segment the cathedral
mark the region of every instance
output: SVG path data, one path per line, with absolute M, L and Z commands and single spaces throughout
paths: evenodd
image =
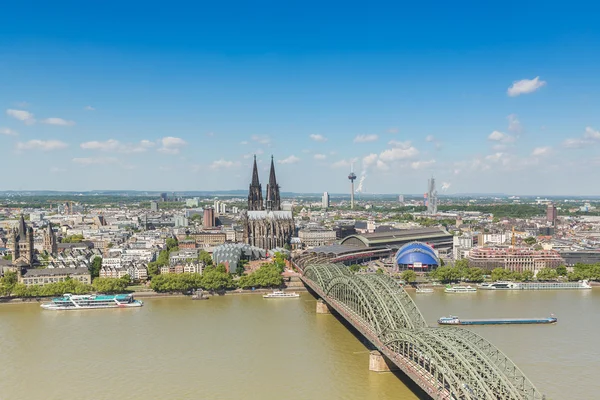
M 279 189 L 276 178 L 273 157 L 271 160 L 271 165 L 269 179 L 266 192 L 266 200 L 263 202 L 262 187 L 259 180 L 257 164 L 255 155 L 252 176 L 252 181 L 250 185 L 248 199 L 248 211 L 243 213 L 244 239 L 245 243 L 264 249 L 269 250 L 289 244 L 295 228 L 292 211 L 285 211 L 281 209 L 281 201 Z

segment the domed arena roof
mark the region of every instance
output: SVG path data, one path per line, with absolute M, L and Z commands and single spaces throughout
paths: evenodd
M 401 247 L 398 251 L 395 256 L 398 265 L 412 265 L 416 263 L 420 263 L 424 265 L 439 265 L 439 260 L 435 253 L 434 249 L 430 246 L 421 242 L 412 242 Z

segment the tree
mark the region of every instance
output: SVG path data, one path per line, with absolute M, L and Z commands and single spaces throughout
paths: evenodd
M 537 280 L 544 281 L 555 280 L 558 276 L 556 269 L 548 268 L 544 268 L 540 270 L 539 270 L 536 276 Z
M 169 252 L 173 250 L 177 247 L 178 247 L 178 242 L 176 239 L 172 238 L 167 238 L 166 241 L 166 245 L 167 249 Z
M 460 280 L 461 276 L 461 272 L 458 268 L 449 266 L 444 266 L 436 269 L 432 274 L 433 279 L 439 280 L 444 283 L 456 282 Z
M 14 289 L 18 281 L 18 276 L 16 272 L 12 271 L 8 271 L 4 274 L 4 278 L 0 278 L 0 296 L 10 296 Z
M 376 270 L 376 274 L 384 274 L 384 272 L 382 268 L 379 268 Z
M 529 270 L 526 270 L 521 273 L 522 279 L 525 282 L 533 280 L 534 275 L 533 271 Z
M 563 265 L 556 267 L 556 271 L 559 276 L 567 276 L 567 268 Z
M 96 256 L 92 261 L 90 264 L 88 268 L 90 272 L 92 280 L 98 277 L 99 277 L 99 273 L 102 266 L 102 258 L 98 256 Z
M 238 284 L 239 287 L 244 289 L 252 287 L 280 287 L 283 283 L 283 279 L 279 268 L 272 263 L 270 264 L 264 264 L 256 271 L 239 279 Z
M 235 284 L 230 274 L 218 272 L 217 270 L 202 273 L 202 288 L 211 291 L 215 291 L 234 288 Z
M 349 268 L 350 271 L 355 273 L 359 271 L 361 267 L 361 266 L 357 264 L 352 264 L 354 265 L 350 265 Z
M 83 241 L 84 237 L 82 234 L 77 234 L 68 236 L 62 238 L 61 242 L 64 243 L 79 243 Z
M 500 267 L 501 268 L 496 268 L 492 270 L 491 277 L 493 281 L 500 281 L 507 280 L 511 279 L 511 275 L 512 275 L 511 271 L 505 269 Z
M 212 265 L 213 263 L 211 255 L 206 251 L 201 249 L 198 255 L 198 261 L 202 262 L 206 266 Z
M 523 241 L 527 244 L 531 246 L 537 242 L 536 238 L 532 237 L 528 237 L 523 240 Z
M 227 268 L 225 264 L 221 263 L 216 266 L 215 270 L 220 273 L 227 273 Z
M 109 294 L 116 293 L 121 293 L 125 291 L 130 281 L 129 274 L 121 278 L 98 278 L 94 279 L 93 283 L 93 287 L 96 292 Z
M 412 270 L 405 270 L 407 271 L 403 271 L 400 278 L 406 282 L 412 282 L 416 281 L 417 277 L 417 274 Z
M 466 278 L 469 282 L 480 283 L 478 282 L 483 282 L 484 278 L 484 274 L 482 269 L 477 267 L 467 268 Z
M 155 276 L 160 274 L 160 265 L 156 262 L 149 262 L 147 266 L 148 271 L 148 275 L 150 279 L 153 279 Z
M 273 259 L 274 264 L 279 268 L 282 273 L 285 269 L 287 256 L 284 254 L 280 252 L 275 252 Z

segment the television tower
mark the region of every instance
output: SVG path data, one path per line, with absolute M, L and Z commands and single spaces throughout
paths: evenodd
M 351 184 L 351 209 L 354 209 L 354 181 L 355 181 L 357 177 L 355 173 L 353 171 L 353 165 L 352 163 L 350 175 L 349 173 L 348 178 L 350 180 Z

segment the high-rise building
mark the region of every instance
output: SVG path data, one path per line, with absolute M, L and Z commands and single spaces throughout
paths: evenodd
M 153 212 L 158 212 L 159 208 L 158 207 L 158 202 L 156 201 L 151 201 L 150 204 L 150 211 Z
M 204 209 L 203 220 L 203 227 L 206 228 L 211 228 L 215 226 L 215 210 L 212 208 L 206 208 Z
M 557 217 L 558 216 L 556 207 L 553 203 L 549 203 L 547 207 L 547 214 L 546 219 L 547 217 L 547 222 L 550 222 L 553 226 L 556 225 Z
M 160 197 L 160 201 L 165 202 L 168 200 L 168 195 L 165 191 L 165 193 L 161 193 Z
M 328 193 L 329 192 L 324 192 L 323 196 L 322 197 L 322 208 L 326 209 L 329 208 L 330 204 L 330 197 Z
M 351 204 L 351 209 L 355 208 L 354 207 L 354 181 L 355 181 L 357 177 L 355 173 L 353 171 L 353 166 L 349 175 L 348 176 L 349 181 L 350 179 L 351 185 L 351 194 L 350 192 L 351 198 L 350 200 Z
M 292 211 L 282 210 L 279 188 L 276 178 L 273 157 L 271 161 L 271 169 L 267 188 L 266 207 L 262 200 L 262 193 L 261 186 L 258 175 L 258 170 L 255 156 L 252 175 L 252 181 L 250 185 L 248 199 L 248 211 L 242 214 L 242 218 L 244 229 L 244 240 L 247 244 L 269 250 L 289 244 L 295 228 Z
M 432 178 L 428 180 L 428 192 L 424 195 L 425 201 L 425 205 L 427 208 L 427 214 L 433 215 L 438 213 L 437 212 L 438 200 L 437 195 L 437 191 L 435 187 L 435 180 L 432 176 Z
M 399 195 L 398 198 L 399 203 L 404 203 L 404 195 Z

